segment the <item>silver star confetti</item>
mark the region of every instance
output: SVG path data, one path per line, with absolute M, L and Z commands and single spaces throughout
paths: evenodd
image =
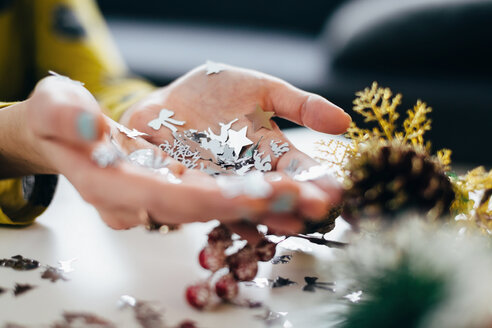
M 275 157 L 277 158 L 281 156 L 290 150 L 288 141 L 280 145 L 281 141 L 277 141 L 271 140 L 270 145 L 272 151 Z
M 148 125 L 149 126 L 155 130 L 159 130 L 161 126 L 165 126 L 173 132 L 177 132 L 177 128 L 173 125 L 177 125 L 181 126 L 185 124 L 185 121 L 180 121 L 170 118 L 175 114 L 174 111 L 173 111 L 166 109 L 161 109 L 158 118 L 155 119 L 149 122 Z
M 226 69 L 225 65 L 215 62 L 208 60 L 207 59 L 205 66 L 206 64 L 206 74 L 209 75 L 213 74 L 217 74 Z
M 229 145 L 235 150 L 236 154 L 240 153 L 242 148 L 245 146 L 253 144 L 253 141 L 252 141 L 246 137 L 247 130 L 247 126 L 246 126 L 241 129 L 242 130 L 237 131 L 230 129 L 229 132 L 229 137 L 227 143 Z

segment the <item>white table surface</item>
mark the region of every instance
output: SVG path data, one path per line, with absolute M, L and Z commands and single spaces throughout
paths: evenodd
M 187 305 L 184 296 L 185 287 L 208 276 L 209 272 L 198 266 L 197 255 L 206 242 L 206 234 L 214 223 L 201 223 L 187 225 L 180 230 L 166 235 L 148 232 L 141 227 L 126 231 L 113 231 L 104 224 L 93 207 L 83 201 L 66 179 L 61 178 L 53 202 L 44 214 L 32 225 L 24 229 L 0 228 L 0 259 L 19 254 L 39 261 L 43 264 L 57 266 L 59 260 L 77 259 L 73 262 L 74 271 L 65 275 L 70 279 L 54 283 L 40 278 L 42 269 L 30 271 L 15 271 L 9 268 L 0 268 L 0 287 L 12 289 L 15 283 L 29 283 L 38 287 L 15 298 L 10 291 L 0 295 L 0 327 L 9 322 L 32 326 L 46 326 L 61 318 L 62 311 L 90 312 L 105 318 L 121 327 L 139 327 L 130 309 L 119 309 L 116 304 L 120 296 L 127 294 L 140 300 L 153 301 L 162 308 L 166 322 L 172 326 L 185 319 L 196 321 L 199 327 L 267 327 L 265 323 L 254 316 L 265 312 L 261 309 L 248 309 L 225 305 L 211 311 L 204 312 L 196 311 Z M 330 264 L 329 260 L 337 250 L 310 244 L 302 240 L 281 244 L 277 249 L 277 254 L 293 254 L 291 262 L 286 264 L 261 263 L 257 277 L 273 279 L 280 276 L 296 281 L 297 285 L 273 289 L 241 286 L 240 297 L 262 302 L 274 311 L 289 312 L 286 316 L 292 327 L 307 327 L 326 326 L 326 319 L 322 314 L 312 312 L 313 306 L 329 298 L 328 291 L 303 292 L 304 276 L 318 276 L 320 281 L 331 281 L 326 269 Z M 303 128 L 285 131 L 295 146 L 312 155 L 315 148 L 314 142 L 325 136 Z M 340 240 L 348 225 L 338 218 L 336 229 L 329 234 L 331 239 Z M 291 250 L 291 246 L 306 247 L 305 252 Z

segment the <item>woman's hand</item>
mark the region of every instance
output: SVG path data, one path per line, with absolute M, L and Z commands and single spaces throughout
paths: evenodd
M 272 120 L 272 129 L 261 128 L 256 131 L 247 116 L 253 113 L 258 104 L 266 111 L 272 111 L 279 116 L 321 132 L 336 134 L 345 132 L 351 121 L 350 116 L 341 109 L 320 96 L 302 91 L 279 79 L 254 71 L 228 66 L 223 66 L 224 70 L 217 74 L 207 74 L 207 66 L 200 66 L 169 85 L 158 90 L 129 109 L 121 119 L 121 123 L 131 128 L 135 128 L 148 134 L 146 140 L 157 145 L 166 140 L 172 143 L 174 138 L 170 129 L 163 127 L 156 131 L 147 124 L 158 117 L 161 109 L 165 108 L 174 111 L 173 119 L 186 122 L 183 126 L 175 126 L 182 130 L 195 129 L 199 131 L 210 129 L 219 134 L 219 123 L 226 123 L 238 119 L 231 128 L 238 130 L 247 125 L 247 137 L 255 143 L 261 140 L 259 152 L 264 152 L 265 156 L 270 154 L 273 171 L 283 172 L 293 159 L 297 159 L 301 170 L 317 164 L 317 162 L 288 143 L 291 150 L 276 159 L 270 148 L 270 140 L 285 142 L 289 141 Z M 296 211 L 307 218 L 318 218 L 323 216 L 333 204 L 339 203 L 340 195 L 339 189 L 332 179 L 325 177 L 310 183 L 296 183 L 300 193 Z M 264 218 L 263 223 L 279 226 L 303 227 L 298 217 L 282 215 L 270 215 Z
M 104 221 L 112 228 L 123 229 L 146 223 L 151 219 L 158 223 L 177 224 L 186 222 L 219 219 L 225 222 L 245 217 L 260 217 L 270 212 L 272 203 L 280 196 L 286 193 L 298 197 L 300 191 L 295 183 L 270 174 L 265 177 L 271 189 L 266 197 L 259 198 L 241 195 L 232 199 L 227 198 L 215 180 L 202 172 L 187 169 L 173 160 L 169 160 L 164 168 L 171 171 L 161 175 L 153 171 L 122 160 L 109 167 L 101 168 L 91 158 L 96 147 L 111 146 L 107 133 L 111 130 L 113 135 L 120 143 L 124 151 L 129 152 L 139 149 L 153 149 L 155 156 L 167 156 L 155 146 L 142 139 L 131 139 L 120 133 L 101 112 L 97 102 L 89 92 L 79 84 L 62 77 L 48 77 L 39 82 L 29 99 L 22 103 L 0 110 L 0 140 L 2 173 L 6 176 L 51 173 L 64 174 L 85 200 L 95 206 Z M 169 179 L 171 173 L 174 179 Z

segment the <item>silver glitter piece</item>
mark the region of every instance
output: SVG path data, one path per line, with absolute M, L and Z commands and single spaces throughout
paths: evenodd
M 288 141 L 280 145 L 281 141 L 277 141 L 271 140 L 270 145 L 272 151 L 275 157 L 277 158 L 281 156 L 290 150 Z
M 68 260 L 64 261 L 62 260 L 58 261 L 59 265 L 58 269 L 63 272 L 66 273 L 68 273 L 74 271 L 72 264 L 75 260 L 76 262 L 76 258 L 75 258 Z
M 240 154 L 243 147 L 249 145 L 253 144 L 253 141 L 252 141 L 246 137 L 247 130 L 247 126 L 246 126 L 241 129 L 242 130 L 236 131 L 231 129 L 229 130 L 227 144 L 233 148 L 236 154 Z
M 288 320 L 287 321 L 286 317 L 288 314 L 288 312 L 279 312 L 273 311 L 269 309 L 266 309 L 265 313 L 262 315 L 256 315 L 257 318 L 261 320 L 265 323 L 267 327 L 274 327 L 291 328 L 293 327 L 292 323 Z
M 265 153 L 263 152 L 259 153 L 258 150 L 255 150 L 253 155 L 254 161 L 254 165 L 256 169 L 263 172 L 270 171 L 272 168 L 270 155 L 267 156 L 263 158 L 260 157 Z
M 213 74 L 217 74 L 226 69 L 226 67 L 222 64 L 207 60 L 205 66 L 206 64 L 206 74 L 209 75 Z
M 326 167 L 322 165 L 316 165 L 318 166 L 313 166 L 306 170 L 300 172 L 293 176 L 293 180 L 302 182 L 316 180 L 328 175 L 328 171 Z
M 219 159 L 218 158 L 218 155 L 223 154 L 225 145 L 222 144 L 219 140 L 213 139 L 212 140 L 202 139 L 202 141 L 201 146 L 206 150 L 210 150 L 210 151 L 214 156 L 215 160 Z
M 133 297 L 129 295 L 122 295 L 119 299 L 117 303 L 117 307 L 121 309 L 128 307 L 135 307 L 137 303 L 137 300 Z
M 155 169 L 159 169 L 164 167 L 168 165 L 168 161 L 165 160 L 163 161 L 161 156 L 157 155 L 156 157 L 154 149 L 140 149 L 133 152 L 129 154 L 127 158 L 131 163 L 148 168 Z
M 91 156 L 93 161 L 101 168 L 105 168 L 111 166 L 113 166 L 120 157 L 120 155 L 116 148 L 112 145 L 104 144 L 99 144 L 93 151 Z
M 197 162 L 200 158 L 200 152 L 191 150 L 189 145 L 182 142 L 177 134 L 174 134 L 175 138 L 172 145 L 167 141 L 160 145 L 159 146 L 160 149 L 168 153 L 170 156 L 184 165 L 191 170 L 197 166 Z M 178 138 L 175 137 L 178 136 Z
M 80 86 L 84 86 L 84 83 L 80 82 L 81 81 L 74 80 L 68 77 L 57 73 L 51 70 L 50 70 L 47 72 L 51 75 L 56 77 L 60 80 L 74 84 Z
M 236 174 L 240 175 L 240 176 L 244 175 L 251 170 L 252 167 L 254 167 L 254 164 L 247 164 L 243 166 L 236 170 Z
M 134 129 L 131 130 L 123 125 L 113 121 L 112 124 L 114 124 L 117 129 L 122 133 L 125 134 L 128 138 L 135 139 L 138 137 L 145 136 L 150 136 L 146 133 L 144 133 Z
M 258 171 L 254 171 L 242 176 L 217 176 L 217 183 L 225 198 L 234 198 L 241 195 L 245 195 L 251 198 L 265 198 L 271 195 L 273 188 L 264 178 L 264 174 Z
M 228 164 L 232 164 L 235 162 L 236 158 L 236 156 L 234 152 L 234 149 L 228 145 L 225 145 L 224 149 L 223 150 L 223 154 L 217 157 L 222 160 L 226 163 Z
M 360 300 L 363 293 L 362 291 L 358 291 L 356 292 L 354 292 L 346 295 L 343 297 L 347 299 L 351 302 L 354 303 L 358 303 Z
M 221 132 L 219 136 L 215 135 L 209 127 L 208 129 L 208 134 L 211 139 L 214 139 L 219 141 L 222 143 L 226 143 L 228 137 L 228 133 L 233 123 L 234 123 L 239 120 L 237 118 L 226 124 L 222 123 L 218 123 L 221 127 Z
M 173 125 L 177 125 L 181 126 L 185 124 L 185 121 L 180 121 L 170 118 L 175 114 L 174 111 L 173 111 L 166 109 L 162 109 L 159 114 L 158 118 L 155 119 L 149 122 L 148 125 L 149 126 L 155 130 L 159 130 L 161 126 L 165 126 L 173 132 L 177 132 L 177 128 Z

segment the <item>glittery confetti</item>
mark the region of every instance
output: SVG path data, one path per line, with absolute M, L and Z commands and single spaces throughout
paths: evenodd
M 41 277 L 42 279 L 46 279 L 51 281 L 52 282 L 57 282 L 58 280 L 62 280 L 67 281 L 68 279 L 63 275 L 63 271 L 57 268 L 56 268 L 49 266 L 48 266 L 42 274 Z
M 273 153 L 276 158 L 280 157 L 282 155 L 290 150 L 288 141 L 280 145 L 281 141 L 277 141 L 271 140 L 270 142 L 270 146 Z
M 206 74 L 208 75 L 217 74 L 225 70 L 227 68 L 223 64 L 207 60 L 205 66 L 206 64 Z
M 362 291 L 357 291 L 352 293 L 351 293 L 344 296 L 344 298 L 348 299 L 350 302 L 354 303 L 358 303 L 360 300 L 363 293 Z
M 292 257 L 292 255 L 281 255 L 279 256 L 275 256 L 271 261 L 272 264 L 282 264 L 289 263 L 291 261 Z
M 148 123 L 148 126 L 154 129 L 154 130 L 158 130 L 163 126 L 164 126 L 169 129 L 173 132 L 177 132 L 177 128 L 173 125 L 177 125 L 181 126 L 185 124 L 185 121 L 180 121 L 170 118 L 175 114 L 174 111 L 173 111 L 166 109 L 161 109 L 158 118 L 157 118 L 153 120 Z
M 125 134 L 128 138 L 135 139 L 138 137 L 146 136 L 150 136 L 146 133 L 144 133 L 139 131 L 135 129 L 130 130 L 130 129 L 125 126 L 114 121 L 112 123 L 121 133 Z
M 69 260 L 62 260 L 58 261 L 59 265 L 58 269 L 65 273 L 69 273 L 73 271 L 74 271 L 73 266 L 72 266 L 74 261 L 75 263 L 76 259 L 77 258 L 73 258 Z
M 288 312 L 278 312 L 267 309 L 263 315 L 256 315 L 255 317 L 263 321 L 267 326 L 268 327 L 273 327 L 273 326 L 285 328 L 289 328 L 293 327 L 293 326 L 289 320 L 288 321 L 286 317 L 288 314 Z
M 36 286 L 28 284 L 22 284 L 16 283 L 13 292 L 14 296 L 18 296 L 27 292 L 36 287 Z
M 99 167 L 104 168 L 111 166 L 113 166 L 120 157 L 119 153 L 111 143 L 111 145 L 103 144 L 99 144 L 93 151 L 91 155 L 92 159 Z
M 317 290 L 315 289 L 320 289 L 329 291 L 333 292 L 335 291 L 333 287 L 335 284 L 331 282 L 317 282 L 318 278 L 316 277 L 311 277 L 308 276 L 304 277 L 306 284 L 303 288 L 303 291 L 311 292 L 315 292 Z
M 265 181 L 263 173 L 257 171 L 253 171 L 243 176 L 217 176 L 217 183 L 221 190 L 224 197 L 233 198 L 243 194 L 252 198 L 266 198 L 272 193 L 273 189 L 269 183 Z
M 256 169 L 262 172 L 270 171 L 272 168 L 270 155 L 267 156 L 263 158 L 261 156 L 265 153 L 261 152 L 260 154 L 257 150 L 255 150 L 253 155 L 254 161 L 254 165 Z
M 20 255 L 15 255 L 17 256 L 13 256 L 9 259 L 0 259 L 0 267 L 7 267 L 20 271 L 24 271 L 36 269 L 41 265 L 38 261 L 26 258 Z
M 227 144 L 231 146 L 238 155 L 241 151 L 241 149 L 245 146 L 252 144 L 253 144 L 253 141 L 252 141 L 246 137 L 247 130 L 247 126 L 246 126 L 241 129 L 237 131 L 230 129 L 229 131 Z
M 271 118 L 273 117 L 274 113 L 275 112 L 271 111 L 266 112 L 258 105 L 257 105 L 254 112 L 245 116 L 253 123 L 253 128 L 255 132 L 262 128 L 265 128 L 269 130 L 272 130 Z
M 287 278 L 284 278 L 279 276 L 274 280 L 272 284 L 272 288 L 278 288 L 287 286 L 295 284 L 297 284 L 297 283 Z

